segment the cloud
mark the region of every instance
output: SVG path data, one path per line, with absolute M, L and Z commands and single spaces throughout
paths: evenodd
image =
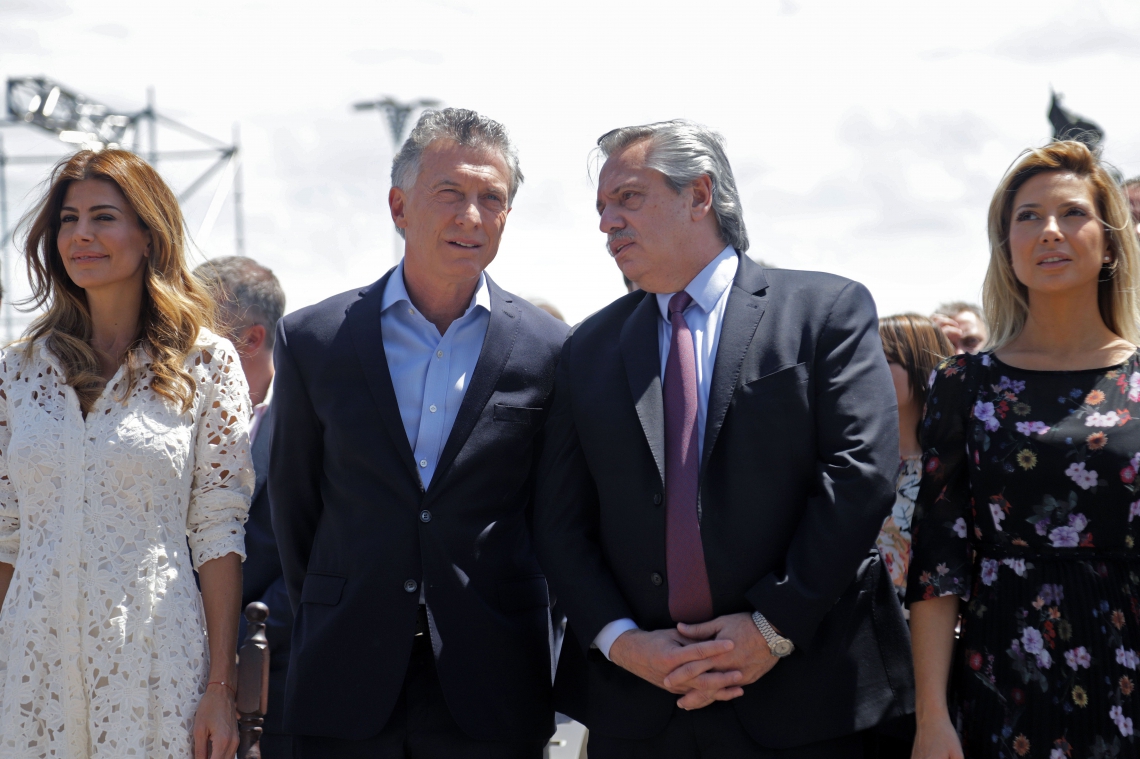
M 119 39 L 124 39 L 130 36 L 130 30 L 125 26 L 118 24 L 102 24 L 97 26 L 91 27 L 91 31 L 99 34 Z
M 1046 25 L 1035 29 L 1021 30 L 1000 40 L 988 51 L 995 55 L 1026 63 L 1038 64 L 1064 61 L 1112 53 L 1140 59 L 1140 31 L 1127 29 L 1088 17 L 1064 20 L 1064 34 L 1058 34 L 1061 21 L 1053 20 Z
M 364 65 L 373 65 L 386 63 L 399 60 L 408 60 L 423 64 L 439 64 L 438 56 L 431 51 L 419 49 L 409 49 L 390 48 L 386 49 L 364 49 L 350 52 L 347 57 L 353 63 Z

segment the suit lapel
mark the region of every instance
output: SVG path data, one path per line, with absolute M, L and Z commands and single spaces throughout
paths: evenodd
M 514 347 L 521 325 L 521 312 L 509 295 L 505 293 L 487 276 L 486 281 L 490 297 L 490 312 L 487 330 L 473 374 L 432 478 L 432 486 L 442 481 L 451 465 L 473 430 L 492 395 Z
M 401 460 L 418 483 L 419 476 L 399 409 L 383 344 L 381 317 L 383 293 L 394 268 L 368 289 L 361 292 L 360 299 L 351 304 L 346 315 L 352 340 L 369 388 L 380 413 L 383 425 L 392 439 Z
M 765 310 L 765 298 L 759 295 L 768 285 L 761 267 L 744 254 L 739 254 L 740 262 L 726 306 L 714 367 L 707 408 L 705 437 L 701 467 L 702 477 L 721 428 L 739 376 L 743 361 Z
M 621 351 L 636 411 L 663 485 L 664 481 L 664 427 L 662 386 L 660 375 L 660 353 L 657 321 L 660 317 L 655 296 L 647 293 L 624 324 L 620 338 Z

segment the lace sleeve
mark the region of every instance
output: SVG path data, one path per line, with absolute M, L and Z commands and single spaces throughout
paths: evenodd
M 908 603 L 949 595 L 969 598 L 972 569 L 969 537 L 974 527 L 973 503 L 970 486 L 970 464 L 967 447 L 967 435 L 980 368 L 979 359 L 971 356 L 958 356 L 947 359 L 936 369 L 922 426 L 923 470 L 912 523 L 912 554 L 906 598 Z
M 8 475 L 8 450 L 11 437 L 5 379 L 6 373 L 6 358 L 0 358 L 0 563 L 15 564 L 19 549 L 19 531 L 20 525 L 18 504 L 15 492 Z
M 204 347 L 200 355 L 202 371 L 198 372 L 202 401 L 197 422 L 195 467 L 187 520 L 187 530 L 195 568 L 210 560 L 235 552 L 245 559 L 244 528 L 255 481 L 250 454 L 249 435 L 250 404 L 248 390 L 235 350 L 228 341 L 219 341 L 216 345 Z

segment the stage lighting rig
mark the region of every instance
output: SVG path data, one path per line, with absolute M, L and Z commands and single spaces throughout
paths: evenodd
M 108 106 L 69 89 L 56 81 L 43 77 L 9 78 L 7 85 L 7 107 L 10 119 L 32 125 L 56 134 L 61 141 L 95 149 L 106 147 L 119 147 L 123 142 L 128 128 L 134 125 L 137 115 L 117 113 Z
M 359 102 L 353 105 L 357 111 L 372 110 L 379 110 L 386 117 L 394 147 L 398 150 L 402 142 L 406 122 L 413 111 L 423 108 L 432 108 L 441 104 L 438 100 L 430 99 L 421 99 L 404 103 L 400 102 L 389 96 L 380 100 Z

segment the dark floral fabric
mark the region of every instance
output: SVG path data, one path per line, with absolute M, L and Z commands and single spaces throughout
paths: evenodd
M 1133 730 L 1140 729 L 1140 672 L 1140 552 L 1137 548 L 1140 507 L 1140 356 L 1109 369 L 1063 372 L 1029 371 L 1005 365 L 990 354 L 949 358 L 936 369 L 923 426 L 923 475 L 916 502 L 907 601 L 911 603 L 949 594 L 964 598 L 961 634 L 955 654 L 951 688 L 966 757 L 1039 757 L 1046 759 L 1136 757 L 1140 750 Z

